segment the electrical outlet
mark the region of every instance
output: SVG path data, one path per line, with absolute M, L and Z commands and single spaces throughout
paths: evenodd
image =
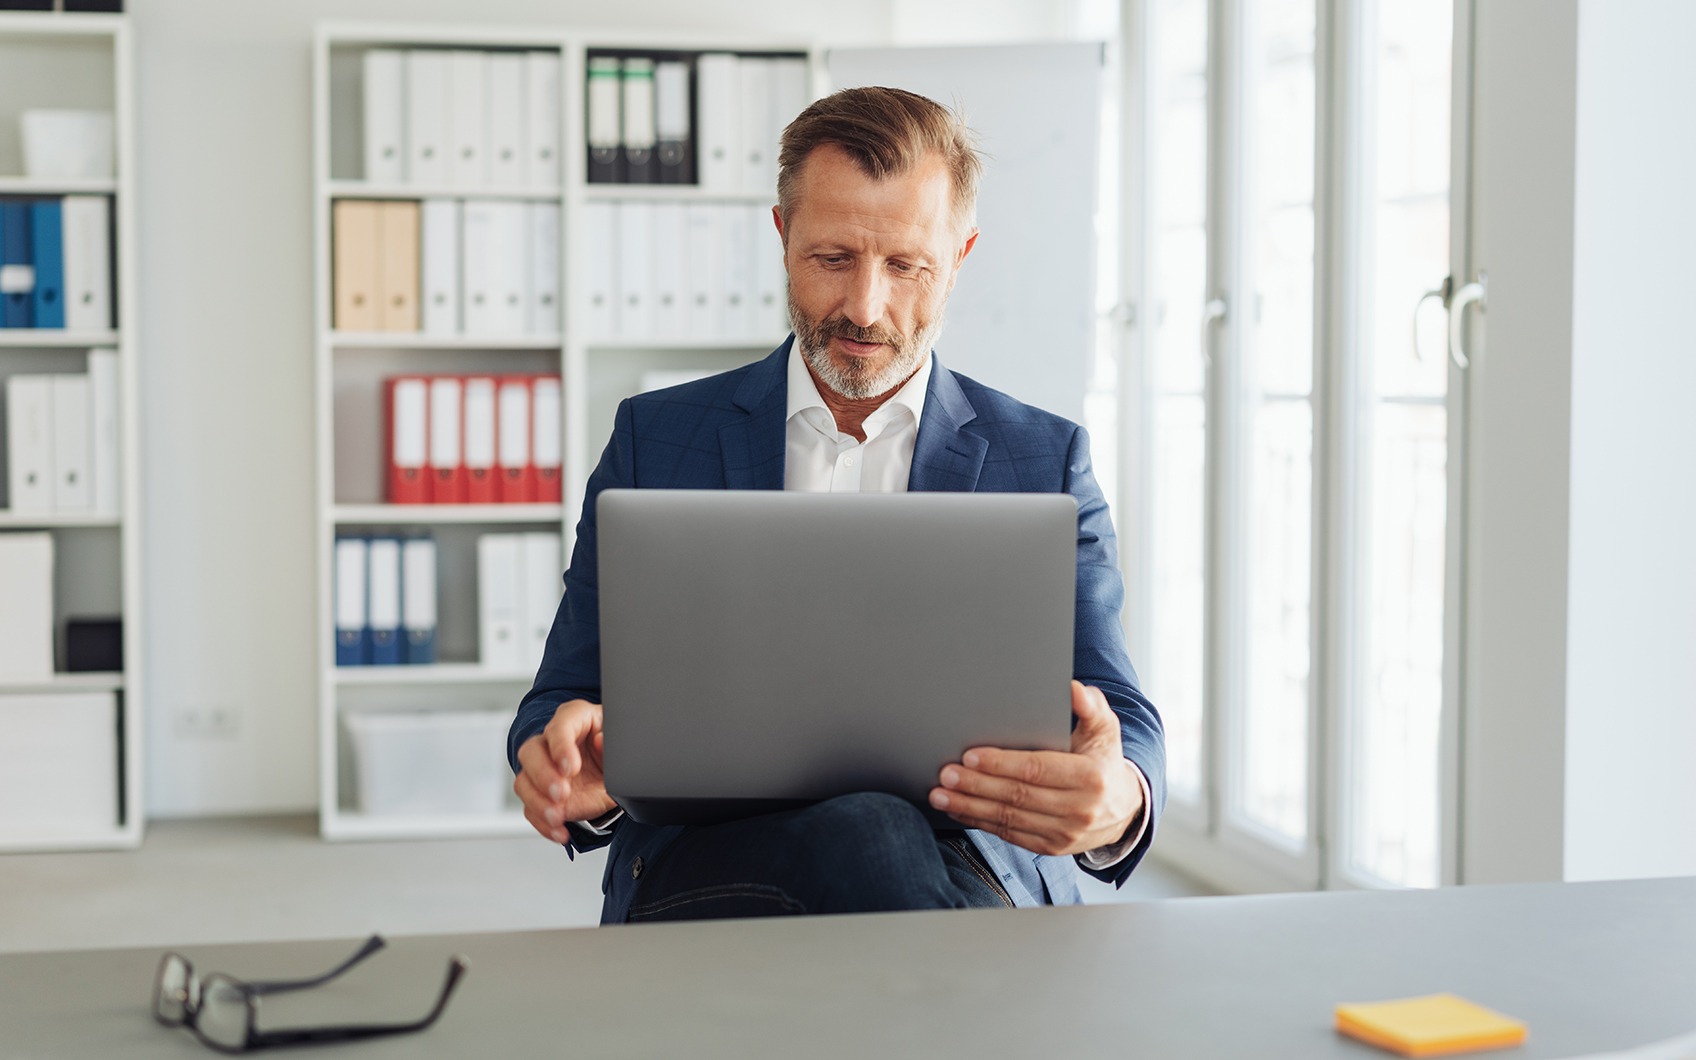
M 178 736 L 193 739 L 229 739 L 234 737 L 239 729 L 239 717 L 234 707 L 226 704 L 185 706 L 178 708 L 174 716 L 174 730 Z

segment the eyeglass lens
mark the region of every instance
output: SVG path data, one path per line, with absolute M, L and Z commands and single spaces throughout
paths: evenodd
M 202 1039 L 213 1045 L 227 1049 L 241 1049 L 246 1046 L 249 1026 L 249 1012 L 250 994 L 233 980 L 219 972 L 206 976 L 201 987 L 198 1011 L 196 1015 L 195 1030 Z
M 163 957 L 155 983 L 154 1009 L 157 1019 L 171 1025 L 181 1025 L 187 1018 L 188 1012 L 194 1007 L 192 995 L 197 986 L 192 968 L 184 958 L 174 953 L 168 953 Z

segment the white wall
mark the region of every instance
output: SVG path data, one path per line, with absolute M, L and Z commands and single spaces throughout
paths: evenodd
M 1466 883 L 1696 874 L 1696 774 L 1688 765 L 1696 734 L 1696 560 L 1691 529 L 1696 523 L 1696 342 L 1690 291 L 1696 288 L 1696 202 L 1688 179 L 1696 164 L 1688 117 L 1696 72 L 1676 44 L 1696 31 L 1696 8 L 1679 0 L 1479 0 L 1474 265 L 1489 272 L 1489 303 L 1471 378 L 1471 541 L 1463 875 Z
M 890 42 L 892 0 L 740 0 L 735 4 L 700 4 L 682 0 L 628 0 L 616 5 L 570 0 L 289 0 L 285 3 L 231 3 L 224 0 L 141 0 L 133 6 L 137 77 L 142 382 L 144 635 L 149 713 L 144 747 L 147 809 L 154 817 L 312 809 L 317 799 L 313 612 L 312 370 L 310 48 L 315 19 L 597 28 L 860 45 Z M 173 722 L 183 708 L 232 710 L 238 730 L 231 738 L 182 737 Z
M 1696 662 L 1696 330 L 1696 136 L 1690 115 L 1696 103 L 1696 72 L 1687 45 L 1696 37 L 1696 4 L 1664 0 L 1587 0 L 1579 13 L 1576 203 L 1574 233 L 1572 415 L 1567 701 L 1567 807 L 1565 879 L 1696 874 Z

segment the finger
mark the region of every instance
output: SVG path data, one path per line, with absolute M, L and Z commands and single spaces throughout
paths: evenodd
M 1072 709 L 1079 721 L 1072 734 L 1071 745 L 1075 753 L 1088 753 L 1109 750 L 1115 754 L 1119 753 L 1119 722 L 1103 694 L 1099 689 L 1074 680 L 1072 684 Z
M 599 730 L 600 715 L 599 706 L 584 700 L 574 700 L 560 706 L 544 732 L 548 739 L 548 751 L 559 765 L 559 771 L 566 777 L 574 776 L 582 767 L 581 741 L 590 734 Z
M 521 745 L 517 756 L 520 768 L 519 776 L 528 777 L 538 792 L 559 792 L 552 797 L 556 799 L 564 794 L 564 778 L 559 771 L 555 759 L 550 756 L 548 742 L 544 736 L 538 735 L 527 740 Z
M 1091 785 L 1092 781 L 1086 773 L 1078 772 L 1074 783 L 1061 787 L 1033 784 L 1020 777 L 1003 776 L 950 764 L 941 770 L 939 776 L 941 786 L 951 792 L 974 797 L 1047 816 L 1061 816 L 1076 804 L 1078 784 Z M 1057 770 L 1048 770 L 1048 776 L 1053 777 Z
M 951 807 L 944 812 L 964 827 L 990 833 L 1033 853 L 1054 854 L 1063 853 L 1063 837 L 1061 833 L 1020 820 L 1010 820 L 991 810 L 985 810 L 976 804 L 968 805 L 960 797 L 950 794 Z
M 514 789 L 520 798 L 525 818 L 540 835 L 556 842 L 565 842 L 568 837 L 560 810 L 552 803 L 541 796 L 539 792 L 521 774 L 515 780 Z
M 1089 783 L 1089 777 L 1098 771 L 1098 765 L 1091 759 L 1074 752 L 1050 751 L 1021 751 L 996 748 L 972 748 L 963 754 L 960 765 L 951 767 L 1020 783 L 1032 788 L 1070 790 Z

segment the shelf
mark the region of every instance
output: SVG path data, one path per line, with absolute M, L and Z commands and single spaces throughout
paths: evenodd
M 329 839 L 397 839 L 495 836 L 518 836 L 533 834 L 533 830 L 518 810 L 506 814 L 474 816 L 373 817 L 354 812 L 340 811 L 326 814 L 322 822 L 322 835 Z
M 782 336 L 773 337 L 736 339 L 732 338 L 717 339 L 687 338 L 608 339 L 588 340 L 585 347 L 591 352 L 647 351 L 664 350 L 736 351 L 757 351 L 762 354 L 771 353 L 783 340 Z
M 124 674 L 114 672 L 81 672 L 77 673 L 57 673 L 46 679 L 37 681 L 0 680 L 0 694 L 23 694 L 120 691 L 125 687 Z
M 47 328 L 0 328 L 0 347 L 43 348 L 84 348 L 116 346 L 119 342 L 119 334 L 116 330 L 88 332 L 76 332 Z
M 763 205 L 776 205 L 776 190 L 758 192 L 705 190 L 695 185 L 673 184 L 645 184 L 635 185 L 595 184 L 584 186 L 583 195 L 586 202 L 623 201 L 674 201 L 707 203 L 712 202 Z
M 330 519 L 335 525 L 359 524 L 484 524 L 558 523 L 565 517 L 562 504 L 432 504 L 410 505 L 372 504 L 345 504 L 333 506 L 330 511 Z
M 528 187 L 491 187 L 477 188 L 441 185 L 412 185 L 374 184 L 361 181 L 331 181 L 325 186 L 324 193 L 327 198 L 412 199 L 436 198 L 517 200 L 559 202 L 563 198 L 559 186 Z
M 491 350 L 522 350 L 557 351 L 563 347 L 563 337 L 557 334 L 496 336 L 441 335 L 418 332 L 380 332 L 330 331 L 323 341 L 335 348 L 418 349 L 468 351 Z
M 93 528 L 120 526 L 122 521 L 120 516 L 114 513 L 17 513 L 0 508 L 0 530 L 24 529 Z
M 411 684 L 528 683 L 534 680 L 533 672 L 493 670 L 475 663 L 444 663 L 427 665 L 398 665 L 335 667 L 333 681 L 342 686 L 397 685 Z
M 115 195 L 118 191 L 118 181 L 114 178 L 46 178 L 11 176 L 0 176 L 0 195 L 23 195 L 58 196 L 82 194 L 102 194 Z
M 50 831 L 42 829 L 11 832 L 0 830 L 0 853 L 50 852 L 129 849 L 137 847 L 141 840 L 141 828 L 137 825 L 124 826 L 115 825 L 104 828 L 92 828 L 70 831 L 55 828 Z

